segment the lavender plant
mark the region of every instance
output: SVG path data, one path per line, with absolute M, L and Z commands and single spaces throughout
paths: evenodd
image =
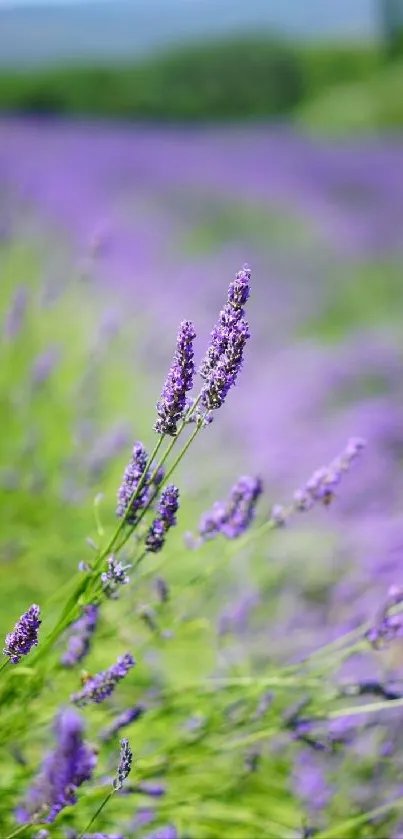
M 238 381 L 250 334 L 244 311 L 250 295 L 251 271 L 245 266 L 232 283 L 199 369 L 201 383 L 195 394 L 194 327 L 190 321 L 181 322 L 175 355 L 157 406 L 156 441 L 151 454 L 142 442 L 135 443 L 118 492 L 115 527 L 97 517 L 92 558 L 80 559 L 79 570 L 60 592 L 55 592 L 39 606 L 31 606 L 6 636 L 0 686 L 0 743 L 7 769 L 0 783 L 0 823 L 5 839 L 17 836 L 69 839 L 128 837 L 146 827 L 151 838 L 240 836 L 291 839 L 307 835 L 359 837 L 391 835 L 402 800 L 398 785 L 391 781 L 394 799 L 371 803 L 371 794 L 361 802 L 341 786 L 338 797 L 329 776 L 350 773 L 360 787 L 359 735 L 389 709 L 403 707 L 403 698 L 398 685 L 357 677 L 346 685 L 340 672 L 359 655 L 373 657 L 375 648 L 391 645 L 400 635 L 401 589 L 393 588 L 375 617 L 291 661 L 261 657 L 245 666 L 237 648 L 234 660 L 225 645 L 229 632 L 214 633 L 212 609 L 218 569 L 253 548 L 267 560 L 269 537 L 300 512 L 331 511 L 342 480 L 365 447 L 362 438 L 352 438 L 343 453 L 327 466 L 316 471 L 295 494 L 289 507 L 269 506 L 261 477 L 239 477 L 225 502 L 217 502 L 199 523 L 198 553 L 189 553 L 182 542 L 185 494 L 170 480 L 196 437 L 207 432 L 210 421 Z M 46 753 L 50 708 L 56 716 L 54 748 Z M 125 728 L 135 746 L 135 764 L 128 738 L 121 739 L 117 766 L 116 737 Z M 381 760 L 376 768 L 385 786 L 390 777 Z M 136 654 L 137 668 L 131 651 L 115 659 L 121 641 Z M 251 597 L 247 611 L 255 613 L 263 597 Z M 204 595 L 204 611 L 192 602 L 193 593 Z M 179 580 L 173 572 L 177 555 L 182 560 Z M 85 657 L 92 672 L 77 673 Z M 84 714 L 92 740 L 84 740 Z M 376 729 L 391 734 L 383 718 Z M 263 608 L 273 608 L 269 591 Z M 203 656 L 207 646 L 213 654 L 207 663 Z M 137 775 L 133 783 L 125 783 L 131 771 Z M 197 571 L 197 586 L 188 576 Z M 377 701 L 360 701 L 371 694 Z M 347 730 L 334 731 L 337 722 Z M 82 718 L 73 706 L 83 707 Z M 32 398 L 44 399 L 40 390 Z

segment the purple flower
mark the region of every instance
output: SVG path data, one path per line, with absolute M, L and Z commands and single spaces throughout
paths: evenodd
M 9 657 L 13 664 L 18 663 L 21 657 L 27 655 L 30 651 L 32 647 L 38 645 L 38 631 L 41 623 L 39 606 L 33 604 L 20 618 L 15 625 L 14 630 L 5 637 L 5 646 L 3 650 L 4 655 Z
M 103 701 L 113 693 L 117 684 L 126 676 L 129 671 L 136 663 L 130 653 L 128 653 L 123 656 L 118 658 L 116 663 L 106 670 L 100 672 L 88 680 L 81 691 L 72 695 L 71 701 L 80 706 L 84 706 L 92 702 L 99 703 Z
M 234 539 L 240 536 L 250 525 L 254 517 L 257 502 L 263 490 L 263 485 L 260 478 L 243 476 L 233 486 L 227 503 L 216 502 L 208 513 L 204 514 L 199 524 L 199 531 L 201 539 L 205 541 L 221 534 L 228 539 Z
M 143 484 L 135 499 L 131 500 L 139 485 L 146 468 L 148 458 L 147 453 L 142 443 L 136 442 L 133 448 L 131 459 L 125 470 L 121 486 L 118 493 L 118 501 L 116 513 L 118 518 L 125 518 L 126 524 L 133 525 L 136 523 L 138 513 L 144 508 L 148 500 L 149 494 L 149 488 L 148 484 L 151 473 L 148 471 Z
M 77 712 L 70 708 L 62 711 L 57 718 L 55 726 L 55 731 L 57 743 L 55 749 L 46 756 L 39 774 L 22 804 L 17 808 L 16 817 L 20 823 L 28 822 L 45 809 L 49 810 L 42 821 L 52 823 L 63 808 L 76 803 L 76 790 L 85 781 L 90 779 L 96 762 L 96 757 L 94 752 L 86 746 L 83 740 L 83 723 Z
M 176 828 L 172 825 L 168 824 L 160 827 L 155 831 L 143 838 L 145 839 L 179 839 L 179 834 Z
M 403 637 L 403 613 L 391 614 L 392 609 L 403 602 L 403 590 L 395 586 L 391 586 L 385 603 L 377 617 L 374 624 L 366 634 L 366 638 L 375 649 L 379 648 L 391 642 L 397 638 Z
M 145 705 L 139 704 L 126 710 L 116 717 L 112 724 L 101 733 L 101 739 L 106 742 L 112 739 L 114 735 L 118 733 L 123 728 L 140 718 L 144 713 L 146 709 Z
M 120 742 L 121 749 L 120 750 L 120 758 L 116 776 L 113 781 L 113 786 L 115 790 L 121 790 L 126 779 L 131 771 L 132 762 L 133 756 L 128 739 L 123 738 Z
M 250 336 L 248 324 L 244 316 L 244 305 L 247 301 L 250 293 L 250 270 L 246 265 L 243 270 L 237 273 L 235 281 L 229 285 L 227 301 L 211 334 L 211 340 L 199 372 L 205 383 L 202 390 L 201 401 L 204 408 L 208 411 L 219 408 L 223 403 L 229 390 L 235 383 L 242 365 L 244 348 L 247 340 Z
M 34 362 L 32 369 L 32 384 L 36 387 L 43 385 L 49 378 L 53 371 L 59 359 L 60 352 L 58 346 L 51 346 L 37 357 Z
M 196 334 L 193 323 L 189 321 L 183 321 L 180 326 L 177 338 L 177 345 L 172 364 L 168 374 L 160 400 L 157 404 L 157 410 L 158 418 L 154 427 L 158 433 L 172 436 L 176 436 L 178 423 L 182 418 L 187 407 L 187 399 L 186 394 L 193 388 L 194 364 L 193 359 L 194 355 L 193 344 Z
M 27 286 L 19 285 L 16 289 L 9 309 L 6 315 L 3 325 L 3 334 L 9 339 L 14 339 L 20 331 L 28 304 L 29 297 Z
M 71 628 L 69 640 L 67 649 L 61 658 L 61 663 L 67 667 L 71 667 L 83 660 L 88 653 L 92 636 L 96 629 L 98 618 L 98 606 L 90 604 L 83 608 L 83 615 L 75 622 Z
M 155 586 L 156 590 L 160 603 L 164 603 L 168 602 L 169 598 L 169 589 L 168 585 L 164 579 L 158 576 L 155 581 Z
M 82 839 L 126 839 L 122 834 L 110 834 L 102 833 L 96 832 L 98 833 L 83 834 Z M 79 839 L 79 834 L 74 830 L 68 829 L 65 835 L 65 839 Z
M 145 540 L 145 545 L 146 551 L 155 553 L 161 550 L 165 541 L 166 535 L 170 528 L 176 524 L 176 519 L 175 515 L 179 507 L 179 491 L 177 487 L 173 485 L 169 485 L 162 491 L 157 511 L 157 515 L 152 523 Z
M 338 486 L 344 473 L 348 471 L 366 445 L 365 441 L 360 438 L 351 438 L 348 443 L 343 453 L 334 460 L 326 467 L 322 467 L 316 470 L 303 487 L 297 490 L 294 494 L 292 503 L 288 508 L 275 504 L 271 512 L 271 521 L 273 525 L 278 527 L 284 525 L 294 512 L 306 512 L 318 503 L 328 506 L 334 498 Z
M 132 788 L 132 791 L 143 794 L 158 798 L 164 796 L 166 792 L 165 786 L 163 784 L 150 781 L 145 781 L 138 784 Z
M 117 561 L 114 555 L 111 555 L 107 561 L 108 565 L 108 571 L 101 573 L 101 581 L 103 586 L 103 590 L 107 597 L 114 600 L 118 595 L 118 590 L 121 586 L 129 583 L 130 579 L 126 573 L 131 567 L 131 565 L 124 565 L 119 561 Z

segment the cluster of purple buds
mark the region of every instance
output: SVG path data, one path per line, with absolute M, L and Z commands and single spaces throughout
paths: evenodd
M 148 459 L 147 453 L 142 443 L 136 442 L 133 448 L 131 459 L 125 470 L 121 486 L 118 492 L 118 502 L 116 512 L 118 518 L 125 519 L 126 524 L 133 525 L 136 523 L 139 513 L 146 505 L 149 495 L 149 481 L 151 474 L 149 469 L 143 479 Z M 143 481 L 139 490 L 138 488 L 142 479 Z M 136 492 L 136 498 L 133 497 Z
M 155 587 L 158 598 L 161 604 L 167 603 L 169 599 L 170 594 L 168 585 L 165 580 L 161 577 L 157 577 L 155 581 Z
M 56 817 L 65 807 L 76 803 L 76 790 L 84 782 L 91 779 L 96 762 L 96 755 L 85 743 L 83 739 L 83 723 L 77 712 L 72 709 L 66 709 L 61 712 L 56 721 L 55 730 L 57 743 L 55 749 L 45 757 L 41 771 L 22 804 L 17 808 L 16 817 L 19 823 L 26 823 L 31 821 L 33 817 L 39 816 L 42 822 L 52 823 Z
M 64 835 L 66 839 L 126 839 L 122 834 L 107 834 L 103 832 L 91 833 L 92 834 L 85 833 L 80 836 L 75 830 L 71 829 L 67 829 Z
M 118 683 L 126 676 L 129 671 L 136 663 L 129 652 L 123 656 L 118 658 L 116 663 L 105 671 L 101 671 L 93 677 L 88 678 L 82 690 L 72 695 L 71 701 L 79 706 L 84 706 L 90 703 L 100 703 L 110 696 L 114 691 Z
M 133 722 L 138 720 L 144 713 L 146 709 L 145 705 L 139 704 L 126 710 L 116 717 L 112 723 L 102 732 L 100 736 L 103 741 L 107 742 L 113 738 L 121 729 L 129 725 Z
M 193 342 L 196 336 L 195 328 L 191 321 L 183 321 L 180 325 L 177 340 L 176 350 L 157 408 L 158 417 L 154 427 L 156 432 L 163 435 L 176 436 L 178 424 L 183 417 L 187 410 L 187 393 L 192 390 L 195 369 L 194 362 Z
M 131 787 L 131 792 L 151 796 L 149 797 L 158 798 L 163 797 L 166 793 L 166 789 L 164 784 L 152 781 L 143 781 L 135 786 Z
M 113 781 L 113 787 L 115 791 L 121 790 L 124 783 L 131 771 L 133 755 L 128 739 L 123 738 L 120 743 L 120 758 L 116 776 Z
M 248 324 L 244 316 L 244 307 L 250 295 L 250 282 L 251 272 L 247 265 L 237 273 L 235 280 L 229 285 L 227 301 L 211 334 L 211 340 L 199 371 L 205 383 L 202 389 L 201 400 L 202 406 L 208 411 L 218 409 L 224 402 L 229 390 L 235 383 L 242 366 L 244 349 L 247 341 L 250 336 Z
M 395 607 L 403 603 L 403 589 L 396 586 L 391 586 L 385 603 L 373 625 L 366 634 L 366 638 L 376 650 L 399 638 L 403 637 L 403 612 L 396 614 L 391 613 Z
M 15 625 L 14 630 L 5 637 L 5 645 L 3 651 L 4 655 L 9 657 L 10 661 L 14 664 L 18 663 L 22 657 L 28 654 L 32 648 L 38 644 L 38 631 L 41 623 L 39 606 L 33 604 L 19 619 Z
M 343 474 L 348 471 L 366 445 L 365 441 L 361 438 L 352 438 L 348 443 L 343 453 L 330 463 L 327 467 L 323 467 L 315 471 L 302 489 L 298 489 L 294 494 L 292 504 L 287 508 L 277 504 L 271 510 L 271 520 L 275 526 L 283 526 L 294 512 L 306 512 L 318 503 L 328 506 L 335 497 L 336 490 L 341 481 Z
M 206 541 L 214 538 L 220 534 L 231 540 L 237 538 L 245 532 L 254 519 L 257 502 L 263 490 L 261 478 L 244 476 L 235 483 L 226 502 L 216 502 L 210 510 L 202 516 L 199 525 L 199 539 L 193 542 L 193 546 L 197 547 Z
M 72 667 L 76 664 L 82 661 L 89 651 L 92 636 L 96 629 L 98 618 L 98 606 L 91 604 L 83 607 L 83 614 L 71 627 L 69 640 L 67 648 L 61 658 L 61 663 L 67 667 Z
M 118 591 L 121 586 L 126 585 L 130 582 L 130 577 L 125 573 L 131 568 L 130 564 L 125 565 L 116 559 L 113 554 L 107 559 L 108 570 L 101 573 L 101 581 L 104 593 L 109 599 L 116 599 L 118 596 Z
M 176 516 L 179 506 L 179 491 L 177 487 L 173 485 L 168 485 L 161 493 L 156 516 L 150 527 L 145 540 L 145 548 L 147 552 L 157 553 L 161 550 L 164 544 L 166 536 L 170 528 L 176 525 Z

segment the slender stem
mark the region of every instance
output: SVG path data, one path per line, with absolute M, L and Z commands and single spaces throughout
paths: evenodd
M 29 822 L 19 827 L 5 838 L 6 839 L 13 839 L 18 836 L 30 827 L 33 827 L 35 823 L 33 822 Z
M 10 662 L 10 659 L 8 658 L 6 658 L 2 664 L 0 666 L 0 673 L 5 669 Z
M 321 832 L 317 835 L 317 839 L 341 839 L 342 835 L 341 831 L 350 830 L 373 819 L 387 813 L 388 811 L 401 808 L 403 805 L 403 798 L 399 798 L 394 801 L 389 802 L 365 813 L 359 815 Z
M 89 830 L 104 808 L 112 797 L 114 793 L 114 788 L 108 794 L 99 807 L 81 834 L 80 833 L 79 839 L 83 839 L 84 836 Z

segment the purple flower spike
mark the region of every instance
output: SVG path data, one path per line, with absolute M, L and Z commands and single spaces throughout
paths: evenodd
M 118 658 L 117 662 L 105 671 L 100 672 L 88 680 L 81 691 L 72 695 L 71 701 L 81 707 L 86 705 L 92 702 L 97 704 L 102 702 L 112 694 L 115 689 L 117 684 L 126 676 L 129 671 L 135 664 L 133 657 L 128 653 L 123 656 Z
M 91 604 L 84 607 L 82 616 L 73 624 L 67 649 L 61 658 L 61 663 L 67 667 L 72 667 L 76 664 L 82 661 L 89 651 L 91 639 L 96 629 L 98 618 L 98 607 Z
M 76 711 L 72 709 L 66 709 L 60 713 L 56 721 L 55 730 L 57 743 L 55 749 L 45 757 L 41 771 L 22 804 L 17 809 L 16 814 L 17 820 L 21 823 L 29 822 L 34 817 L 41 814 L 44 810 L 48 810 L 47 815 L 40 820 L 46 823 L 52 823 L 63 808 L 76 803 L 76 790 L 85 781 L 90 779 L 96 762 L 95 753 L 86 746 L 83 740 L 83 723 Z
M 133 756 L 128 739 L 122 739 L 120 743 L 121 748 L 120 751 L 120 759 L 116 776 L 113 782 L 113 786 L 116 791 L 121 790 L 124 783 L 131 771 L 132 762 Z
M 376 649 L 382 648 L 396 639 L 403 637 L 403 612 L 395 614 L 391 614 L 391 610 L 396 606 L 403 603 L 403 589 L 391 585 L 385 603 L 373 625 L 370 630 L 366 633 L 366 637 L 370 644 Z
M 138 441 L 134 446 L 132 453 L 131 459 L 124 473 L 123 480 L 118 493 L 118 501 L 116 513 L 118 518 L 125 518 L 126 523 L 130 525 L 135 525 L 139 513 L 145 506 L 148 500 L 149 490 L 148 482 L 151 474 L 148 472 L 143 485 L 136 499 L 131 502 L 131 499 L 139 484 L 142 476 L 145 470 L 148 458 L 147 453 L 143 445 Z
M 211 340 L 199 372 L 205 383 L 202 392 L 202 406 L 208 411 L 219 408 L 223 403 L 230 388 L 235 383 L 242 365 L 244 347 L 250 335 L 248 325 L 245 319 L 243 306 L 247 302 L 250 292 L 250 270 L 246 265 L 243 270 L 238 273 L 234 282 L 229 285 L 227 301 L 211 334 Z
M 146 551 L 154 553 L 159 552 L 162 548 L 165 541 L 166 535 L 170 528 L 176 524 L 176 513 L 179 507 L 179 491 L 175 485 L 169 485 L 162 491 L 157 511 L 157 515 L 150 527 L 145 542 Z
M 179 834 L 176 828 L 172 825 L 164 825 L 159 828 L 146 836 L 144 839 L 179 839 Z
M 108 560 L 108 571 L 101 573 L 101 580 L 104 592 L 108 598 L 115 599 L 118 595 L 118 590 L 121 586 L 129 583 L 130 579 L 126 573 L 131 567 L 131 565 L 124 565 L 119 561 L 117 561 L 114 555 L 111 555 Z
M 202 517 L 199 526 L 199 532 L 202 542 L 221 534 L 228 539 L 234 539 L 240 536 L 250 525 L 254 517 L 257 502 L 263 490 L 261 478 L 244 476 L 240 478 L 233 487 L 227 502 L 216 502 L 210 511 Z
M 327 466 L 317 469 L 303 487 L 294 492 L 292 504 L 287 508 L 277 505 L 272 508 L 271 515 L 271 523 L 277 527 L 284 525 L 294 512 L 305 512 L 309 510 L 316 504 L 329 505 L 333 500 L 344 473 L 348 471 L 366 445 L 365 441 L 361 438 L 353 438 L 348 441 L 345 451 Z
M 30 651 L 32 647 L 38 645 L 38 631 L 41 623 L 39 606 L 33 604 L 20 618 L 15 625 L 14 630 L 5 637 L 5 646 L 3 650 L 4 655 L 9 657 L 10 661 L 14 664 L 18 663 L 21 657 L 27 655 Z
M 156 433 L 176 436 L 178 423 L 182 419 L 187 407 L 187 399 L 186 394 L 193 388 L 194 364 L 193 359 L 194 355 L 193 348 L 193 342 L 196 336 L 195 328 L 191 321 L 183 321 L 180 326 L 177 339 L 177 345 L 172 364 L 168 374 L 160 400 L 157 405 L 158 418 L 154 426 Z
M 146 709 L 145 705 L 139 704 L 126 710 L 116 717 L 112 724 L 101 733 L 101 739 L 105 742 L 110 740 L 123 728 L 129 725 L 140 718 L 144 713 Z

